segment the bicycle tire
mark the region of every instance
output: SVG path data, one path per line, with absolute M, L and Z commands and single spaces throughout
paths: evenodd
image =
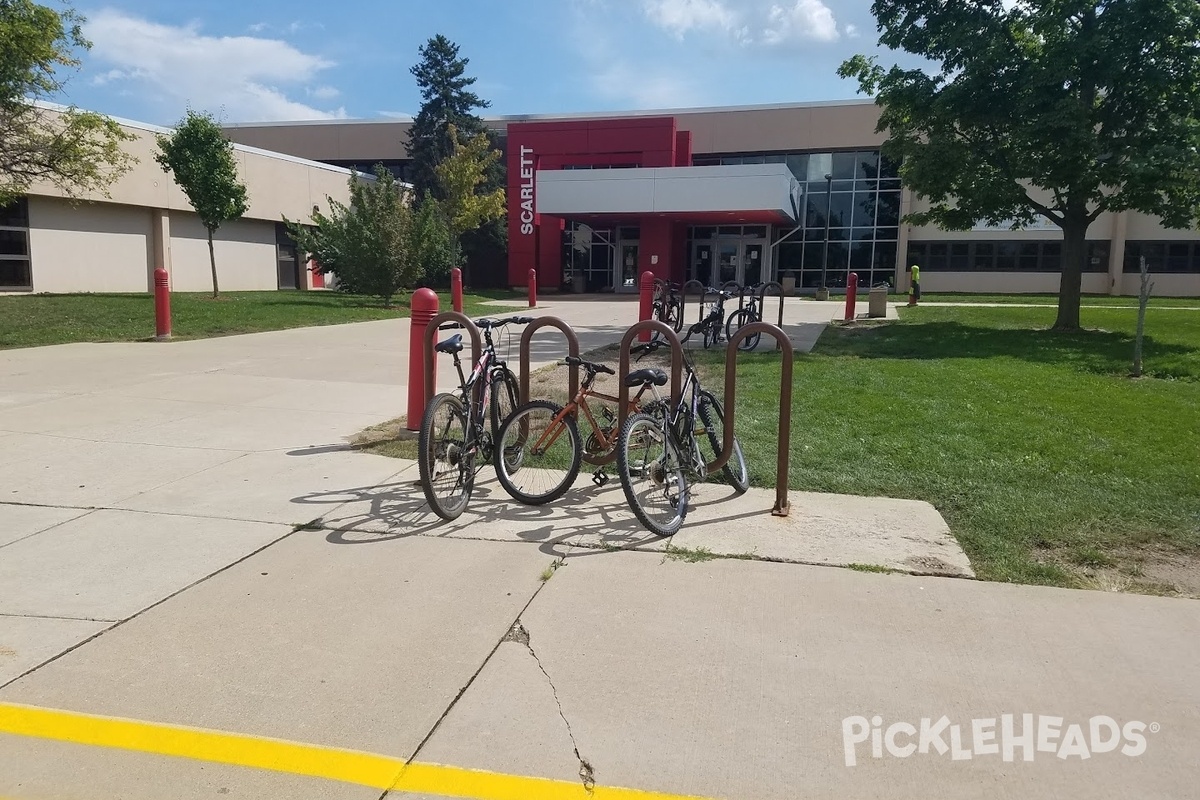
M 670 323 L 674 331 L 678 333 L 682 331 L 684 325 L 683 314 L 683 306 L 679 299 L 673 298 L 669 305 L 669 313 L 671 321 Z
M 712 448 L 714 456 L 721 453 L 725 434 L 724 417 L 723 410 L 720 403 L 714 395 L 706 390 L 701 390 L 699 402 L 699 415 L 705 427 L 708 440 Z M 728 462 L 722 468 L 722 475 L 739 496 L 749 489 L 749 476 L 743 450 L 738 439 L 734 436 L 733 452 Z
M 629 416 L 622 430 L 617 446 L 617 467 L 623 491 L 631 509 L 638 520 L 649 530 L 659 536 L 671 536 L 679 530 L 686 516 L 688 503 L 688 486 L 680 466 L 680 458 L 671 437 L 666 435 L 660 417 L 640 412 Z M 660 492 L 666 509 L 661 518 L 652 512 L 650 503 Z
M 469 502 L 474 482 L 474 456 L 467 447 L 469 424 L 466 411 L 460 398 L 452 394 L 438 394 L 429 404 L 422 419 L 418 443 L 418 462 L 420 479 L 427 502 L 436 514 L 444 520 L 451 521 L 459 517 Z M 448 487 L 442 477 L 448 475 L 452 480 Z M 445 487 L 445 495 L 439 494 L 439 486 Z
M 491 400 L 489 412 L 493 440 L 497 436 L 502 425 L 517 407 L 519 395 L 519 386 L 515 376 L 509 369 L 505 368 L 493 374 L 491 390 Z
M 726 324 L 726 336 L 731 341 L 734 335 L 742 327 L 753 322 L 759 321 L 757 314 L 747 308 L 738 310 L 731 314 Z M 745 338 L 739 345 L 739 349 L 746 351 L 755 350 L 761 339 L 761 333 L 756 333 Z
M 563 408 L 554 402 L 539 400 L 522 405 L 504 422 L 497 436 L 494 459 L 498 481 L 514 499 L 528 505 L 541 505 L 559 498 L 572 486 L 580 471 L 582 459 L 581 439 L 574 416 L 568 415 L 554 423 Z M 544 439 L 550 444 L 539 453 L 533 451 L 533 446 Z

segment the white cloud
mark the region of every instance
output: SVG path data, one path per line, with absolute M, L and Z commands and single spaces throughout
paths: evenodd
M 645 0 L 643 7 L 645 13 L 652 22 L 680 38 L 691 30 L 733 30 L 737 20 L 737 14 L 720 0 Z
M 847 38 L 858 38 L 861 36 L 857 25 L 853 24 L 848 24 L 844 26 L 844 31 Z
M 763 33 L 763 41 L 769 45 L 777 45 L 804 39 L 826 42 L 835 41 L 840 37 L 833 11 L 820 0 L 797 0 L 791 7 L 772 5 L 768 15 L 768 23 Z
M 779 46 L 803 41 L 832 42 L 840 37 L 835 12 L 821 0 L 797 0 L 783 4 L 766 0 L 643 0 L 642 9 L 645 16 L 654 24 L 679 39 L 693 33 L 715 34 L 730 39 L 735 43 L 748 46 L 760 45 Z
M 334 87 L 323 85 L 307 90 L 308 95 L 318 100 L 331 100 L 340 96 L 341 92 Z
M 90 57 L 112 68 L 92 80 L 99 85 L 126 82 L 147 90 L 163 104 L 165 114 L 178 117 L 186 104 L 198 110 L 223 111 L 223 117 L 233 121 L 258 121 L 345 117 L 344 109 L 323 110 L 289 98 L 287 88 L 310 85 L 319 72 L 333 66 L 331 61 L 306 53 L 281 40 L 249 36 L 210 36 L 202 33 L 198 22 L 181 27 L 160 24 L 107 8 L 90 16 L 84 33 L 94 43 Z M 321 87 L 309 93 L 316 101 L 336 97 L 317 94 L 332 87 Z

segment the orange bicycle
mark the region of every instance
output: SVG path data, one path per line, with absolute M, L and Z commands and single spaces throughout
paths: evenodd
M 571 487 L 579 474 L 584 456 L 600 458 L 612 452 L 619 437 L 616 414 L 607 406 L 600 407 L 599 420 L 589 405 L 588 398 L 619 404 L 619 398 L 594 390 L 593 386 L 599 374 L 615 375 L 614 371 L 606 365 L 568 356 L 562 364 L 584 368 L 586 373 L 578 392 L 564 407 L 547 400 L 533 400 L 516 409 L 500 428 L 494 457 L 498 480 L 508 493 L 523 503 L 538 505 L 556 500 Z M 642 410 L 641 399 L 651 386 L 664 386 L 669 378 L 662 370 L 652 368 L 635 371 L 626 381 L 631 387 L 638 386 L 641 390 L 629 400 L 628 414 Z M 581 438 L 579 424 L 581 417 L 592 428 L 585 443 Z M 608 479 L 602 469 L 593 474 L 593 482 L 602 486 Z M 654 348 L 638 344 L 630 352 L 645 353 Z

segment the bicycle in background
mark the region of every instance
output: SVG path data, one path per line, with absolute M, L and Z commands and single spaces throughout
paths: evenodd
M 708 287 L 705 295 L 716 295 L 717 299 L 709 306 L 709 310 L 705 317 L 690 327 L 687 334 L 682 341 L 686 341 L 696 334 L 702 335 L 704 348 L 706 349 L 723 341 L 725 323 L 724 302 L 734 296 L 726 291 Z
M 510 324 L 524 325 L 533 321 L 533 317 L 515 316 L 504 319 L 482 319 L 475 321 L 485 343 L 469 377 L 464 375 L 460 355 L 464 347 L 460 333 L 434 346 L 437 353 L 452 355 L 459 378 L 460 387 L 457 393 L 440 393 L 431 400 L 421 421 L 418 444 L 418 458 L 420 479 L 427 501 L 438 516 L 449 521 L 461 515 L 470 500 L 475 478 L 482 467 L 493 461 L 500 428 L 516 407 L 519 390 L 516 376 L 496 352 L 492 333 Z M 462 328 L 459 323 L 447 323 L 439 329 Z M 509 455 L 513 458 L 520 458 L 520 450 Z
M 655 282 L 652 318 L 665 323 L 677 332 L 681 331 L 683 326 L 683 308 L 679 285 L 668 281 L 656 279 Z
M 749 293 L 749 305 L 743 304 L 742 307 L 730 314 L 725 326 L 726 337 L 731 340 L 736 332 L 745 325 L 762 321 L 762 301 L 758 293 L 763 284 L 741 287 L 740 297 L 744 299 Z M 750 351 L 757 347 L 761 339 L 761 333 L 757 333 L 748 336 L 739 343 L 739 350 Z

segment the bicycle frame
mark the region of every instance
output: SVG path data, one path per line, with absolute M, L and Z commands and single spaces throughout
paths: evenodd
M 574 398 L 565 405 L 532 448 L 534 452 L 543 452 L 555 443 L 564 430 L 563 420 L 581 410 L 592 428 L 592 432 L 603 446 L 605 453 L 615 445 L 620 432 L 614 428 L 609 436 L 605 435 L 603 426 L 599 425 L 587 402 L 588 396 L 617 404 L 621 403 L 620 398 L 590 389 L 592 380 L 585 380 Z M 628 409 L 633 410 L 639 408 L 641 399 L 648 387 L 644 386 L 629 402 Z

